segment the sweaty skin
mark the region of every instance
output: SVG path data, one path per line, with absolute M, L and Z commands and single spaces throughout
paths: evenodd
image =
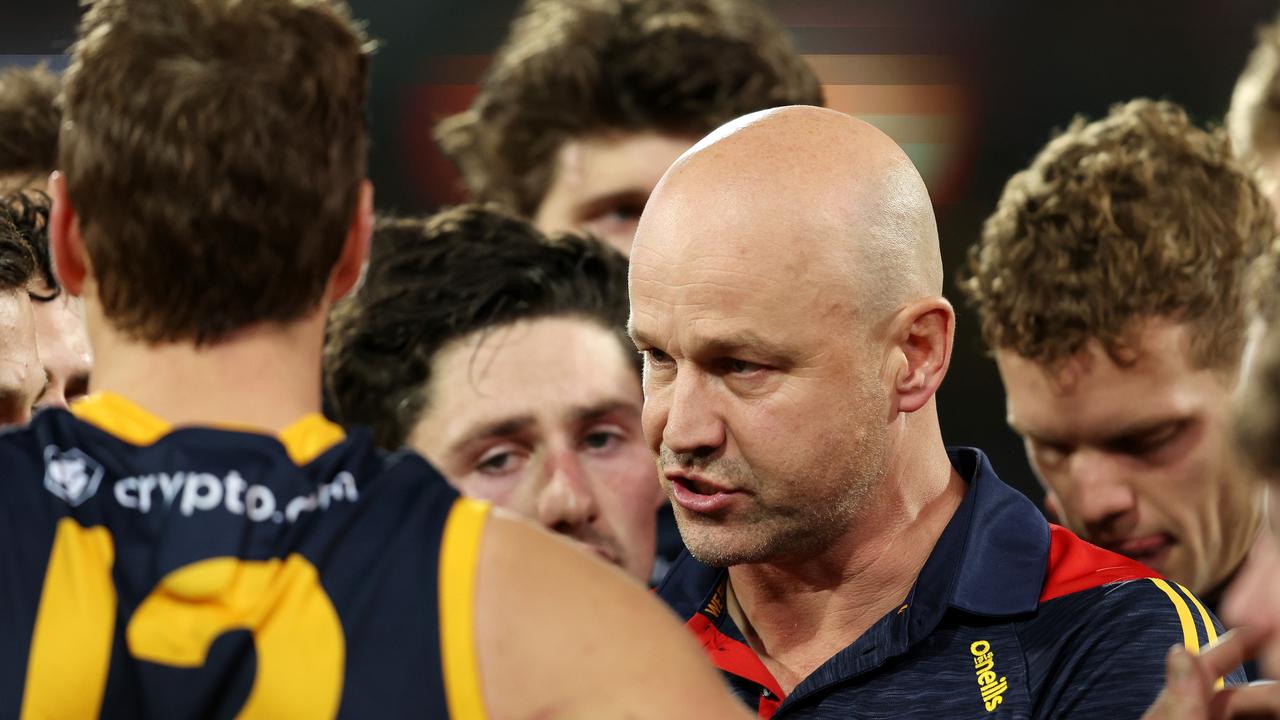
M 825 660 L 852 642 L 905 595 L 965 491 L 963 481 L 953 472 L 942 442 L 933 398 L 950 358 L 954 313 L 941 294 L 942 269 L 931 203 L 918 173 L 895 143 L 873 127 L 835 111 L 795 106 L 750 114 L 714 132 L 677 160 L 652 194 L 636 233 L 630 276 L 632 336 L 645 356 L 644 430 L 688 548 L 703 562 L 730 567 L 731 611 L 761 659 L 787 692 Z
M 37 350 L 36 334 L 31 302 L 25 291 L 18 289 L 0 293 L 0 426 L 22 424 L 29 420 L 33 406 L 44 384 L 44 376 Z

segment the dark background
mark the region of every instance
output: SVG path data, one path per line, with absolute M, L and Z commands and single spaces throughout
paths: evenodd
M 1064 127 L 1076 113 L 1098 118 L 1114 103 L 1143 95 L 1182 103 L 1199 122 L 1220 122 L 1258 26 L 1278 13 L 1277 2 L 1257 0 L 1114 0 L 958 2 L 935 0 L 780 0 L 768 3 L 818 69 L 832 105 L 877 123 L 899 141 L 919 165 L 934 194 L 951 297 L 960 312 L 955 358 L 939 402 L 947 441 L 984 447 L 1005 479 L 1040 499 L 1017 438 L 1004 425 L 1004 400 L 996 370 L 983 351 L 974 318 L 954 289 L 955 275 L 1008 176 L 1025 166 L 1056 128 Z M 374 141 L 370 161 L 381 209 L 416 213 L 459 199 L 448 165 L 435 154 L 428 134 L 431 122 L 466 105 L 489 54 L 497 46 L 518 3 L 510 0 L 351 0 L 352 7 L 382 44 L 374 64 L 371 112 Z M 44 55 L 59 68 L 79 11 L 73 0 L 0 1 L 0 65 L 36 63 Z

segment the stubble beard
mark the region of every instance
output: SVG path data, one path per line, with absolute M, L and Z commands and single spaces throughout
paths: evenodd
M 884 461 L 887 450 L 887 428 L 871 419 L 860 418 L 863 435 L 850 448 L 832 441 L 820 455 L 829 459 L 844 455 L 845 460 L 831 476 L 845 479 L 843 485 L 834 479 L 830 491 L 807 501 L 787 501 L 785 493 L 781 503 L 761 503 L 759 495 L 752 494 L 752 509 L 734 518 L 732 526 L 694 515 L 675 505 L 675 516 L 680 534 L 691 555 L 701 563 L 715 567 L 767 563 L 785 563 L 812 557 L 831 547 L 836 540 L 847 533 L 868 505 L 868 500 L 884 476 Z M 792 485 L 787 479 L 758 478 L 746 462 L 721 460 L 700 465 L 716 477 L 732 480 L 737 487 L 759 490 L 772 485 Z M 809 472 L 805 467 L 785 472 L 792 477 Z M 664 465 L 668 459 L 664 450 Z

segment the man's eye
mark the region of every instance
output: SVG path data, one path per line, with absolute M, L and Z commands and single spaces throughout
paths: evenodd
M 763 368 L 763 366 L 759 364 L 737 359 L 731 359 L 726 362 L 726 366 L 729 371 L 734 374 L 749 374 Z
M 650 348 L 642 351 L 645 356 L 647 363 L 653 366 L 664 366 L 669 365 L 672 361 L 669 355 L 655 348 Z
M 588 433 L 583 439 L 583 445 L 588 449 L 595 451 L 608 450 L 618 445 L 624 439 L 622 435 L 615 431 L 598 430 Z
M 524 463 L 524 457 L 515 451 L 509 450 L 496 450 L 485 453 L 476 464 L 476 470 L 483 474 L 498 475 L 514 472 L 522 467 Z
M 1129 455 L 1138 456 L 1149 455 L 1161 450 L 1179 438 L 1184 427 L 1185 423 L 1177 423 L 1142 436 L 1126 439 L 1117 443 L 1117 450 Z

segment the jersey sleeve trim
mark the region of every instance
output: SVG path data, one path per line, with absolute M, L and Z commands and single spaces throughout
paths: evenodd
M 1204 629 L 1206 639 L 1205 646 L 1210 648 L 1218 639 L 1215 626 L 1207 610 L 1194 595 L 1184 587 L 1154 577 L 1151 581 L 1165 593 L 1173 604 L 1181 625 L 1184 639 L 1184 646 L 1193 654 L 1198 654 L 1201 649 L 1200 637 L 1187 600 L 1196 607 Z M 1225 678 L 1219 677 L 1214 685 L 1220 689 L 1225 686 Z
M 475 646 L 475 587 L 480 543 L 490 507 L 487 503 L 465 498 L 458 498 L 450 511 L 442 537 L 439 575 L 439 600 L 442 670 L 450 717 L 483 720 L 487 717 L 481 686 Z

